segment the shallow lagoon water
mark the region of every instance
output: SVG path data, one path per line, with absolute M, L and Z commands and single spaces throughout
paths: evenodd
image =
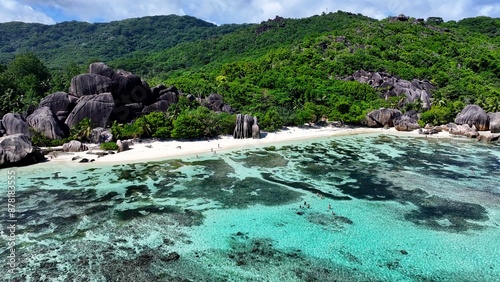
M 18 228 L 16 232 L 17 273 L 10 278 L 21 281 L 366 281 L 500 281 L 500 146 L 459 139 L 431 139 L 372 134 L 328 138 L 230 152 L 214 156 L 122 165 L 74 164 L 67 166 L 46 164 L 17 168 Z M 9 254 L 3 239 L 0 244 L 3 259 Z M 1 218 L 4 223 L 8 214 L 3 208 Z M 7 179 L 6 170 L 1 170 L 2 179 Z

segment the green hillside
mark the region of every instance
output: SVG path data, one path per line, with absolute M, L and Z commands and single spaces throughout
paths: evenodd
M 283 124 L 297 123 L 297 114 L 306 111 L 308 117 L 300 120 L 316 120 L 321 117 L 349 122 L 357 122 L 370 110 L 383 106 L 396 107 L 398 100 L 383 101 L 373 88 L 342 79 L 358 70 L 381 71 L 409 80 L 415 79 L 431 81 L 437 88 L 433 94 L 433 104 L 439 106 L 428 112 L 425 121 L 434 123 L 450 121 L 466 104 L 475 103 L 491 112 L 500 110 L 500 38 L 492 35 L 491 25 L 498 24 L 499 20 L 482 17 L 455 22 L 421 21 L 411 18 L 407 21 L 378 20 L 343 12 L 337 12 L 304 19 L 285 19 L 279 18 L 245 28 L 218 38 L 182 44 L 173 48 L 139 58 L 124 57 L 111 63 L 113 66 L 146 71 L 146 76 L 154 83 L 164 83 L 174 85 L 188 93 L 195 93 L 202 96 L 215 92 L 222 94 L 227 102 L 240 111 L 254 113 L 268 126 L 280 119 Z M 419 104 L 405 106 L 421 111 Z
M 12 99 L 32 88 L 31 100 L 50 91 L 65 90 L 72 75 L 82 72 L 93 58 L 106 62 L 109 66 L 134 72 L 147 80 L 150 85 L 162 84 L 175 86 L 184 93 L 190 93 L 202 98 L 217 92 L 237 111 L 257 116 L 263 128 L 269 130 L 305 122 L 314 122 L 323 118 L 358 124 L 368 112 L 379 107 L 400 107 L 401 111 L 416 110 L 422 113 L 421 122 L 444 123 L 451 120 L 467 104 L 475 103 L 491 112 L 500 111 L 500 38 L 498 34 L 500 20 L 482 17 L 446 22 L 439 18 L 396 20 L 389 18 L 380 21 L 360 15 L 340 11 L 301 19 L 287 19 L 279 17 L 258 24 L 218 26 L 190 17 L 149 17 L 102 24 L 92 24 L 72 22 L 50 26 L 15 23 L 0 24 L 1 57 L 6 67 L 0 67 L 0 91 Z M 416 79 L 431 82 L 436 88 L 432 93 L 432 109 L 425 112 L 418 102 L 401 106 L 399 96 L 383 100 L 380 89 L 345 78 L 360 70 L 386 73 L 409 81 Z M 28 61 L 37 66 L 38 73 L 36 77 L 16 75 Z M 21 59 L 12 60 L 13 54 L 31 51 L 36 55 L 20 63 Z M 51 70 L 51 78 L 43 80 L 44 68 L 36 61 L 36 57 Z M 180 103 L 185 111 L 194 111 L 193 106 Z M 18 89 L 13 83 L 23 84 Z
M 0 63 L 6 63 L 14 58 L 16 53 L 32 52 L 44 61 L 50 69 L 61 69 L 69 63 L 85 64 L 92 59 L 98 59 L 107 61 L 118 58 L 137 51 L 146 52 L 159 51 L 176 46 L 180 43 L 199 40 L 230 33 L 245 26 L 243 25 L 227 25 L 219 26 L 188 16 L 168 15 L 170 16 L 155 16 L 129 19 L 107 23 L 89 23 L 72 21 L 51 25 L 15 22 L 5 23 L 0 23 Z

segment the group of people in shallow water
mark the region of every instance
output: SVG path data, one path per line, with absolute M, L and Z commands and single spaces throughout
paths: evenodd
M 309 204 L 305 201 L 304 200 L 304 204 L 299 206 L 301 208 L 299 209 L 307 208 L 309 209 L 310 208 L 310 204 Z M 328 210 L 332 210 L 331 212 L 334 217 L 336 215 L 334 211 L 333 212 L 331 204 L 328 204 Z M 322 194 L 321 196 L 322 200 L 324 197 Z M 320 196 L 319 192 L 318 191 L 317 195 Z

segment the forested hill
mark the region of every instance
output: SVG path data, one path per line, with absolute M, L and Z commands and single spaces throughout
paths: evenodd
M 149 52 L 160 51 L 177 45 L 181 43 L 214 37 L 233 32 L 238 29 L 245 27 L 247 25 L 226 25 L 218 26 L 193 17 L 187 16 L 167 15 L 169 16 L 155 16 L 129 19 L 107 23 L 66 22 L 50 25 L 16 22 L 0 23 L 0 64 L 4 64 L 12 60 L 17 53 L 32 52 L 42 59 L 50 69 L 61 69 L 69 63 L 86 64 L 92 59 L 107 61 L 122 57 L 136 51 Z
M 0 113 L 25 109 L 45 95 L 58 91 L 67 91 L 72 77 L 88 70 L 88 62 L 103 61 L 112 68 L 130 71 L 142 77 L 151 85 L 174 85 L 184 94 L 190 93 L 201 99 L 217 92 L 238 112 L 249 113 L 258 117 L 264 129 L 317 121 L 323 118 L 351 123 L 360 123 L 369 111 L 383 107 L 397 108 L 403 111 L 415 110 L 421 113 L 421 122 L 440 124 L 451 121 L 466 104 L 477 104 L 490 113 L 500 111 L 500 19 L 481 17 L 445 22 L 440 18 L 421 19 L 401 16 L 378 20 L 361 15 L 338 11 L 299 19 L 288 19 L 277 16 L 259 24 L 231 25 L 218 26 L 190 17 L 170 16 L 148 17 L 101 24 L 70 22 L 49 26 L 33 24 L 12 23 L 0 24 L 0 92 Z M 407 101 L 399 95 L 383 95 L 388 89 L 352 81 L 346 78 L 361 70 L 408 83 L 416 80 L 432 86 L 431 110 L 412 99 Z M 12 60 L 14 53 L 20 54 Z M 23 55 L 24 50 L 32 53 Z

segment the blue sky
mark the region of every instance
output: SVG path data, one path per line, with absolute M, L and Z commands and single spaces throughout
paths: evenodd
M 0 22 L 18 21 L 51 24 L 72 20 L 92 22 L 107 22 L 115 20 L 152 15 L 167 15 L 172 14 L 193 16 L 216 24 L 237 23 L 258 23 L 278 15 L 289 18 L 301 18 L 339 10 L 357 13 L 379 19 L 400 14 L 420 18 L 426 18 L 432 16 L 441 17 L 446 21 L 478 16 L 487 16 L 500 18 L 500 0 L 415 0 L 411 1 L 399 0 L 359 0 L 353 1 L 341 0 L 202 0 L 111 0 L 0 0 Z

